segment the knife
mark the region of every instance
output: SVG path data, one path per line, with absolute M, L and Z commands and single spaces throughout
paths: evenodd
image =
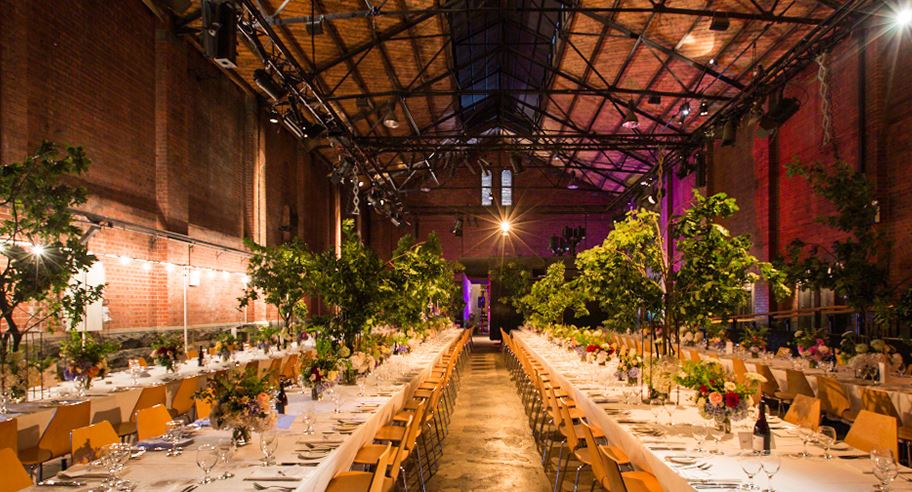
M 49 479 L 38 483 L 37 486 L 63 487 L 79 487 L 84 486 L 88 483 L 83 481 L 69 480 L 63 480 Z

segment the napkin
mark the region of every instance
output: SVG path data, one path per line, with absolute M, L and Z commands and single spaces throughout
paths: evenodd
M 306 478 L 313 472 L 313 468 L 309 467 L 292 467 L 272 466 L 270 467 L 255 467 L 252 473 L 243 480 L 250 481 L 285 481 L 294 482 L 302 480 Z
M 102 469 L 85 465 L 77 465 L 71 467 L 66 470 L 60 471 L 56 476 L 65 479 L 78 479 L 101 478 L 107 478 L 111 475 Z
M 292 424 L 296 418 L 296 415 L 289 415 L 279 415 L 277 419 L 277 428 L 282 429 L 288 429 Z
M 137 446 L 149 449 L 162 448 L 168 449 L 172 447 L 172 443 L 159 437 L 151 439 L 140 441 L 135 444 Z M 193 439 L 188 437 L 180 440 L 173 444 L 174 446 L 181 447 L 185 447 L 193 443 Z

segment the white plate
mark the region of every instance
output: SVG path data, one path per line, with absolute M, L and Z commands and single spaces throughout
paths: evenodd
M 836 443 L 829 449 L 836 451 L 845 451 L 851 449 L 851 448 L 847 443 L 840 441 Z
M 675 464 L 682 465 L 691 465 L 696 463 L 697 459 L 692 457 L 684 456 L 669 456 L 665 458 L 668 462 Z

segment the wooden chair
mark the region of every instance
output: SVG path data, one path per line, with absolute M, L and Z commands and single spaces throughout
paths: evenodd
M 821 401 L 816 398 L 806 396 L 802 394 L 797 394 L 792 404 L 783 419 L 787 422 L 817 431 L 819 427 L 820 417 Z
M 102 421 L 95 424 L 74 429 L 71 435 L 71 454 L 73 463 L 85 463 L 95 460 L 98 456 L 98 451 L 106 445 L 119 442 L 119 437 L 112 426 L 109 421 Z
M 148 363 L 144 357 L 138 357 L 137 360 L 138 362 L 141 367 L 148 367 Z
M 137 426 L 136 419 L 138 411 L 156 405 L 160 405 L 164 406 L 166 402 L 166 385 L 159 385 L 143 388 L 131 413 L 128 421 L 118 423 L 115 427 L 119 437 L 123 437 L 137 433 Z
M 164 434 L 167 429 L 167 423 L 171 420 L 171 416 L 164 405 L 158 404 L 151 407 L 140 410 L 137 414 L 137 440 L 143 440 L 158 437 Z
M 691 361 L 698 362 L 700 362 L 702 359 L 699 352 L 695 349 L 691 349 L 687 352 L 689 352 Z
M 18 422 L 16 418 L 13 418 L 0 422 L 0 449 L 8 448 L 16 452 L 18 451 Z
M 564 466 L 564 475 L 566 471 L 566 467 L 569 463 L 569 457 L 571 453 L 581 464 L 577 467 L 573 489 L 577 489 L 581 470 L 587 466 L 591 467 L 595 459 L 593 455 L 603 452 L 622 465 L 629 465 L 630 461 L 626 454 L 618 447 L 605 445 L 599 446 L 595 444 L 593 428 L 585 423 L 574 424 L 570 412 L 570 408 L 564 399 L 560 399 L 559 404 L 562 420 L 561 432 L 565 435 L 567 446 L 569 448 L 568 459 Z M 562 490 L 563 477 L 559 461 L 557 475 L 555 479 L 555 490 Z M 585 438 L 587 432 L 593 438 L 591 446 Z M 586 447 L 581 447 L 580 444 L 586 444 Z M 599 430 L 599 434 L 604 434 Z
M 381 454 L 376 464 L 376 468 L 373 473 L 369 472 L 353 471 L 343 472 L 336 475 L 330 482 L 325 490 L 328 492 L 384 492 L 392 490 L 394 483 L 390 478 L 386 476 L 386 471 L 390 460 L 391 452 L 391 445 L 387 444 L 385 449 Z
M 194 394 L 199 388 L 200 376 L 187 378 L 182 380 L 172 399 L 171 406 L 168 410 L 173 417 L 184 415 L 190 412 L 194 405 Z
M 38 465 L 39 479 L 43 479 L 43 463 L 67 455 L 71 450 L 70 434 L 73 429 L 88 426 L 90 422 L 90 409 L 91 402 L 87 400 L 77 403 L 58 406 L 46 429 L 39 440 L 37 446 L 19 450 L 18 455 L 22 463 L 27 466 Z
M 777 391 L 775 395 L 779 400 L 786 402 L 790 402 L 794 400 L 796 395 L 800 394 L 811 397 L 816 397 L 805 375 L 802 371 L 791 369 L 786 369 L 787 379 L 787 391 Z
M 353 463 L 371 466 L 376 466 L 380 458 L 390 446 L 389 444 L 367 444 L 359 449 Z M 392 461 L 390 462 L 388 476 L 394 484 L 403 471 L 403 464 L 409 456 L 410 451 L 407 439 L 402 439 L 392 455 Z M 410 415 L 405 423 L 405 427 L 409 428 L 412 424 L 413 419 Z M 405 482 L 405 477 L 403 474 L 403 489 L 406 489 Z
M 4 477 L 0 481 L 0 492 L 14 492 L 31 487 L 33 484 L 30 476 L 19 459 L 14 451 L 8 448 L 0 448 L 0 477 Z
M 285 362 L 281 373 L 281 377 L 288 381 L 295 381 L 299 372 L 299 354 L 296 353 L 289 356 Z
M 186 352 L 185 357 L 185 361 L 192 361 L 198 358 L 199 354 L 199 351 L 195 349 L 191 349 Z
M 212 400 L 205 398 L 196 398 L 194 402 L 196 417 L 197 420 L 204 419 L 208 418 L 211 412 L 212 406 Z
M 898 440 L 906 445 L 907 459 L 912 459 L 912 428 L 903 425 L 902 419 L 893 402 L 890 396 L 887 392 L 866 387 L 862 393 L 862 409 L 889 416 L 894 418 L 897 424 L 897 430 Z
M 744 362 L 741 358 L 737 357 L 732 357 L 732 363 L 733 371 L 736 382 L 743 385 L 746 381 L 747 368 Z
M 272 359 L 270 364 L 265 375 L 268 375 L 270 382 L 274 385 L 278 385 L 279 379 L 281 375 L 281 371 L 283 359 L 284 358 L 278 357 Z
M 835 421 L 840 421 L 849 424 L 853 422 L 857 413 L 851 410 L 851 403 L 849 397 L 844 388 L 835 378 L 819 375 L 816 377 L 817 383 L 817 396 L 821 403 L 821 410 L 828 419 Z
M 592 465 L 594 478 L 593 485 L 597 482 L 601 487 L 610 492 L 659 492 L 663 490 L 654 475 L 644 471 L 632 471 L 622 472 L 618 463 L 603 449 L 596 445 L 592 430 L 587 424 L 583 424 L 582 430 L 588 448 L 601 450 L 593 454 Z
M 844 442 L 862 451 L 869 452 L 874 448 L 890 449 L 898 459 L 898 441 L 896 421 L 893 417 L 865 410 L 861 410 L 846 436 Z

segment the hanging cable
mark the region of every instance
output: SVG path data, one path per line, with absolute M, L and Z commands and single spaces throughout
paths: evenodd
M 828 53 L 823 53 L 817 56 L 815 60 L 818 65 L 817 77 L 818 82 L 822 123 L 822 148 L 826 148 L 832 144 L 836 153 L 835 145 L 833 142 L 831 118 L 831 106 L 829 84 L 829 69 L 828 65 L 829 59 Z

